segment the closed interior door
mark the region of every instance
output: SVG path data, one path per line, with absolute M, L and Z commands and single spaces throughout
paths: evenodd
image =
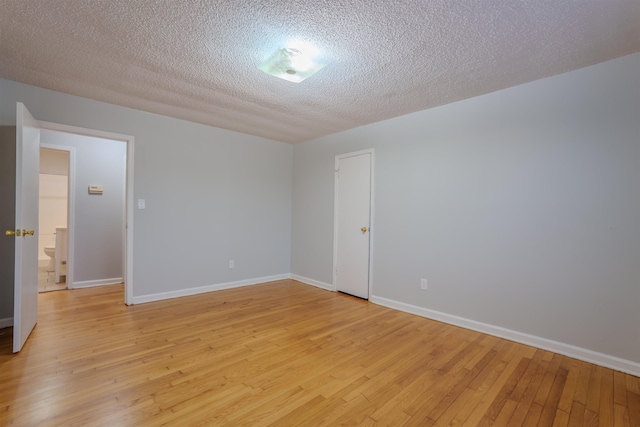
M 334 285 L 336 290 L 362 298 L 369 299 L 371 202 L 371 188 L 372 152 L 359 152 L 336 157 L 336 181 L 334 249 Z

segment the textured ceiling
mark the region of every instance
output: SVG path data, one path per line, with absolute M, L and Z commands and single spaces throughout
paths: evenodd
M 189 0 L 0 0 L 0 77 L 84 97 L 282 141 L 294 143 L 505 88 L 640 51 L 640 1 L 636 0 L 428 0 L 300 0 L 296 1 L 254 0 L 237 1 Z M 257 66 L 276 50 L 294 40 L 308 41 L 320 51 L 318 60 L 327 66 L 299 85 L 278 79 L 261 72 Z

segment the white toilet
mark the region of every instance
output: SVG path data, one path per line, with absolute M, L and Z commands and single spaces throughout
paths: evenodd
M 55 271 L 55 247 L 45 247 L 44 249 L 44 253 L 51 258 L 50 259 L 48 266 L 46 267 L 46 271 L 51 272 Z

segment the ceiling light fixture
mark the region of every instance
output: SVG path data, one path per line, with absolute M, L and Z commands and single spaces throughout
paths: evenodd
M 291 82 L 298 83 L 304 80 L 325 66 L 325 65 L 315 62 L 313 57 L 304 54 L 299 49 L 291 48 L 282 48 L 277 51 L 268 58 L 259 68 L 266 73 Z

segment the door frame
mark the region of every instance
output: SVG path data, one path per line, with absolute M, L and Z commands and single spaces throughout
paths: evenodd
M 369 301 L 372 296 L 373 270 L 373 257 L 374 235 L 375 231 L 374 222 L 374 193 L 374 180 L 375 150 L 373 148 L 342 154 L 335 156 L 334 179 L 334 222 L 333 245 L 333 259 L 332 282 L 333 291 L 337 293 L 337 276 L 336 274 L 338 262 L 338 228 L 339 208 L 338 197 L 339 185 L 338 181 L 339 163 L 341 159 L 352 157 L 365 154 L 370 154 L 370 191 L 369 234 L 369 259 L 368 286 Z
M 68 177 L 67 200 L 67 260 L 66 283 L 68 289 L 73 289 L 74 265 L 74 258 L 75 212 L 75 190 L 75 183 L 76 147 L 44 143 L 40 142 L 40 148 L 60 151 L 64 151 L 68 153 Z
M 134 155 L 134 138 L 133 136 L 79 127 L 44 121 L 39 121 L 41 129 L 65 133 L 80 135 L 124 142 L 126 143 L 125 190 L 124 200 L 125 210 L 124 208 L 123 251 L 124 287 L 124 303 L 127 305 L 133 305 L 133 211 L 134 206 L 133 199 Z M 69 234 L 69 241 L 72 241 L 72 236 Z

